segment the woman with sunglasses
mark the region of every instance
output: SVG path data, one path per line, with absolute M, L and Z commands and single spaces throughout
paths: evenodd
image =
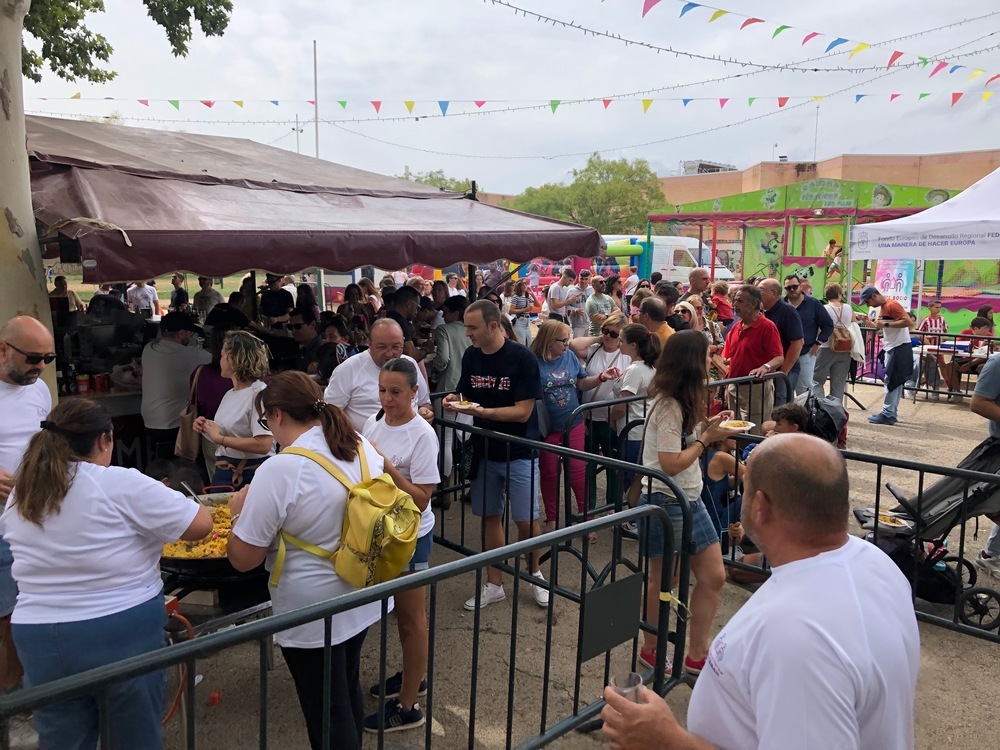
M 581 414 L 573 424 L 568 423 L 569 415 L 580 406 L 578 391 L 590 391 L 607 382 L 612 382 L 619 377 L 619 371 L 614 366 L 591 376 L 569 347 L 571 330 L 567 324 L 557 321 L 546 321 L 540 328 L 531 348 L 537 357 L 548 420 L 548 430 L 541 438 L 548 443 L 562 446 L 564 434 L 568 434 L 569 448 L 584 451 L 584 421 Z M 561 459 L 555 454 L 542 452 L 539 459 L 539 473 L 542 497 L 546 512 L 546 532 L 557 528 L 558 511 L 558 488 Z M 576 498 L 578 512 L 585 515 L 587 508 L 586 467 L 583 461 L 569 460 L 570 483 Z
M 257 468 L 270 456 L 274 455 L 274 442 L 270 431 L 258 419 L 254 407 L 255 398 L 266 386 L 262 379 L 269 374 L 268 350 L 261 340 L 246 331 L 230 331 L 225 335 L 220 362 L 221 375 L 232 379 L 233 387 L 222 399 L 212 421 L 200 416 L 194 423 L 194 429 L 216 444 L 216 461 L 212 484 L 218 486 L 231 486 L 238 489 L 251 481 Z
M 677 304 L 674 309 L 690 326 L 692 330 L 701 331 L 708 340 L 710 357 L 713 361 L 709 369 L 710 380 L 721 379 L 725 377 L 725 369 L 720 369 L 721 359 L 716 357 L 722 349 L 725 343 L 721 328 L 717 322 L 707 319 L 704 314 L 704 302 L 701 296 L 693 295 L 686 300 Z
M 593 376 L 613 368 L 622 373 L 631 363 L 631 358 L 623 354 L 620 348 L 620 334 L 627 321 L 623 314 L 615 307 L 604 321 L 600 330 L 600 336 L 575 339 L 572 345 L 573 350 L 585 364 L 587 374 Z M 610 421 L 610 407 L 588 410 L 588 451 L 595 454 L 602 453 L 605 457 L 618 458 L 618 437 L 616 424 Z M 593 390 L 584 395 L 584 403 L 590 403 L 611 400 L 617 397 L 618 378 L 611 380 L 603 381 Z M 614 502 L 620 495 L 619 474 L 608 470 L 606 476 L 607 484 L 605 494 L 606 503 Z M 596 503 L 597 492 L 596 474 L 591 471 L 589 491 L 591 500 Z

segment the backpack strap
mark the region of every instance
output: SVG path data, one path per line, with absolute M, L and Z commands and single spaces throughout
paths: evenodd
M 328 560 L 333 564 L 337 554 L 336 550 L 332 552 L 302 540 L 280 529 L 278 550 L 269 583 L 271 587 L 277 587 L 281 577 L 286 553 L 285 541 L 306 552 Z M 282 454 L 297 455 L 311 460 L 323 468 L 350 492 L 354 485 L 350 481 L 329 459 L 314 451 L 307 449 L 295 447 L 289 447 L 282 450 Z M 362 472 L 362 481 L 366 481 L 370 478 L 368 466 L 363 445 L 359 441 L 358 448 Z

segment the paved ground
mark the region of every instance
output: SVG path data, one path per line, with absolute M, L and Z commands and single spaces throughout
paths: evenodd
M 932 626 L 921 625 L 922 669 L 917 708 L 917 747 L 921 750 L 943 747 L 969 748 L 990 746 L 1000 727 L 993 708 L 1000 704 L 1000 646 Z M 906 401 L 898 425 L 878 428 L 865 422 L 867 413 L 850 404 L 849 448 L 863 453 L 913 459 L 952 467 L 986 435 L 986 424 L 963 405 Z M 473 581 L 470 577 L 443 584 L 438 592 L 434 748 L 468 748 L 472 650 L 472 615 L 461 610 L 461 602 L 472 593 Z M 247 646 L 214 656 L 198 665 L 204 679 L 198 689 L 199 747 L 232 748 L 257 747 L 257 650 Z M 508 676 L 510 672 L 511 590 L 508 582 L 508 602 L 483 610 L 477 689 L 475 748 L 501 748 L 506 746 Z M 518 606 L 513 744 L 537 734 L 540 719 L 545 653 L 545 618 L 524 589 Z M 576 608 L 559 600 L 553 632 L 548 714 L 550 723 L 572 713 L 577 625 Z M 308 747 L 291 682 L 277 653 L 275 669 L 270 673 L 269 745 L 277 749 Z M 852 501 L 858 505 L 872 505 L 877 478 L 870 466 L 852 465 Z M 598 696 L 604 679 L 602 658 L 585 664 L 579 690 L 582 704 Z M 363 665 L 365 686 L 377 681 L 380 631 L 375 627 L 369 633 Z M 727 584 L 718 623 L 724 623 L 751 594 L 745 589 Z M 425 746 L 422 730 L 387 736 L 386 747 L 410 749 Z M 568 586 L 579 585 L 580 567 L 565 555 L 560 557 L 560 581 Z M 596 737 L 572 734 L 555 744 L 568 748 L 600 746 Z M 668 701 L 683 718 L 691 689 L 683 685 L 672 692 Z M 394 622 L 390 619 L 387 668 L 394 672 L 399 656 Z M 860 386 L 854 394 L 869 408 L 881 401 L 878 388 Z M 886 471 L 882 481 L 894 480 L 906 489 L 916 490 L 915 476 Z M 980 550 L 990 525 L 984 522 L 975 541 L 971 523 L 966 540 L 970 550 Z M 612 670 L 626 668 L 631 647 L 621 647 L 612 656 Z M 604 537 L 594 548 L 595 562 L 607 559 L 609 540 Z M 168 733 L 168 749 L 182 748 L 175 722 Z M 221 703 L 211 708 L 207 703 L 210 691 L 221 691 Z M 452 506 L 449 524 L 458 524 L 458 506 Z M 436 562 L 454 557 L 436 547 Z M 469 525 L 472 540 L 479 539 L 475 525 Z M 955 533 L 950 542 L 954 550 L 959 539 Z

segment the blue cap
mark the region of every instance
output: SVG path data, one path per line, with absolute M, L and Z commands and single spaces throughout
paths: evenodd
M 867 304 L 869 299 L 873 296 L 880 293 L 878 289 L 870 285 L 863 288 L 860 293 L 860 304 Z

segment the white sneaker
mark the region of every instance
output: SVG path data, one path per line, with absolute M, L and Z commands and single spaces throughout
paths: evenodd
M 977 554 L 974 560 L 976 566 L 987 573 L 992 577 L 1000 577 L 1000 560 L 993 557 L 984 557 L 982 552 Z
M 548 589 L 537 585 L 532 585 L 532 591 L 535 602 L 541 607 L 548 607 L 550 598 L 550 593 Z M 541 569 L 531 575 L 541 581 L 546 581 L 541 571 Z
M 25 715 L 17 715 L 9 718 L 8 729 L 8 747 L 12 750 L 34 750 L 38 747 L 39 741 L 39 737 L 33 726 L 29 717 Z
M 505 591 L 502 585 L 496 585 L 488 582 L 483 584 L 481 592 L 480 602 L 480 606 L 484 608 L 489 605 L 506 599 Z M 474 611 L 477 606 L 477 597 L 473 596 L 464 603 L 464 608 L 469 611 Z

